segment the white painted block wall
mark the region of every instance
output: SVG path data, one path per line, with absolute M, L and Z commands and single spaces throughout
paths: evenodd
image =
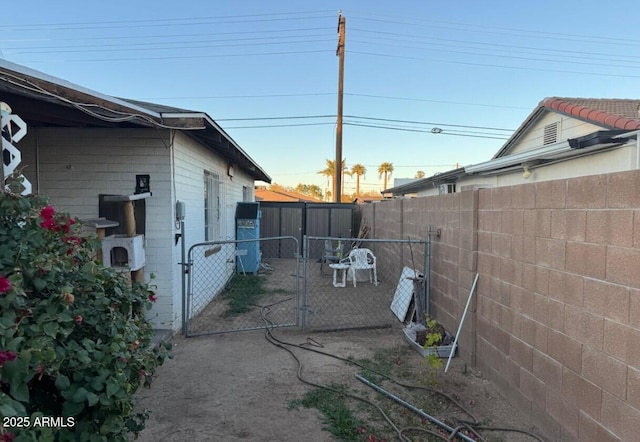
M 169 132 L 150 129 L 125 129 L 30 128 L 25 142 L 20 147 L 29 166 L 25 173 L 34 184 L 34 189 L 47 196 L 51 205 L 59 211 L 65 211 L 80 218 L 96 218 L 99 213 L 99 194 L 107 193 L 128 195 L 135 192 L 135 175 L 140 174 L 149 174 L 153 196 L 145 201 L 146 208 L 145 249 L 147 258 L 144 270 L 146 279 L 152 274 L 156 276 L 152 283 L 157 286 L 158 300 L 149 315 L 156 328 L 173 328 L 173 308 L 172 301 L 173 285 L 171 251 L 173 235 L 170 208 L 172 195 L 169 138 Z
M 227 162 L 220 157 L 211 155 L 209 151 L 185 135 L 178 133 L 174 141 L 174 152 L 176 199 L 185 203 L 186 212 L 185 221 L 185 237 L 187 254 L 193 244 L 201 243 L 205 241 L 204 196 L 204 180 L 205 170 L 220 177 L 223 207 L 222 236 L 212 240 L 235 240 L 235 217 L 236 203 L 242 201 L 244 185 L 250 190 L 250 199 L 254 200 L 254 180 L 243 171 L 236 168 L 233 178 L 227 175 Z M 227 259 L 234 261 L 233 247 L 223 247 L 222 251 L 205 260 L 198 256 L 197 264 L 208 266 L 200 269 L 202 275 L 212 275 L 210 279 L 199 278 L 193 288 L 196 310 L 205 307 L 204 299 L 209 300 L 219 292 L 227 278 L 231 276 L 235 268 L 233 263 L 226 263 Z M 174 303 L 181 306 L 181 292 L 175 292 Z M 178 246 L 174 251 L 175 262 L 180 262 L 180 248 Z M 181 309 L 176 311 L 175 322 L 182 323 Z M 180 278 L 180 268 L 175 277 Z M 202 252 L 205 248 L 198 248 L 197 252 Z
M 180 244 L 175 245 L 174 236 L 177 231 L 175 221 L 175 200 L 184 201 L 187 209 L 186 224 L 187 250 L 191 244 L 204 241 L 204 170 L 215 172 L 224 180 L 225 202 L 224 220 L 227 236 L 235 238 L 235 203 L 242 200 L 242 186 L 248 186 L 253 200 L 253 179 L 239 169 L 232 180 L 226 175 L 227 165 L 223 160 L 184 134 L 178 132 L 171 147 L 169 130 L 143 129 L 29 128 L 27 137 L 19 143 L 26 177 L 33 183 L 34 190 L 47 196 L 51 204 L 59 211 L 66 211 L 79 218 L 94 218 L 98 216 L 98 195 L 102 193 L 121 194 L 133 194 L 135 190 L 135 174 L 149 174 L 153 196 L 146 200 L 146 231 L 145 246 L 147 258 L 144 277 L 155 276 L 151 283 L 157 286 L 158 300 L 149 315 L 156 328 L 177 330 L 181 328 L 182 294 L 180 260 Z M 175 173 L 175 187 L 171 182 Z

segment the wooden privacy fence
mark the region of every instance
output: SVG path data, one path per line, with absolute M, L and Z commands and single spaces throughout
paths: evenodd
M 295 244 L 291 242 L 281 243 L 279 247 L 275 247 L 269 250 L 265 258 L 277 258 L 288 257 L 295 252 L 302 254 L 302 240 L 305 235 L 323 237 L 330 237 L 351 238 L 356 231 L 354 227 L 355 223 L 355 205 L 350 203 L 317 203 L 295 202 L 259 202 L 262 215 L 260 226 L 260 238 L 284 236 L 292 236 L 298 240 L 299 247 L 296 251 L 289 249 Z

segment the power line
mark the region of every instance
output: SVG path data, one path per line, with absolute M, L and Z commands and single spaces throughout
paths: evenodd
M 291 127 L 308 126 L 331 125 L 336 124 L 332 122 L 326 122 L 324 123 L 306 123 L 294 124 L 268 125 L 246 126 L 229 126 L 224 128 L 225 130 L 230 129 L 246 129 L 269 128 L 276 128 Z
M 212 45 L 195 45 L 185 46 L 163 47 L 143 47 L 131 48 L 127 47 L 123 48 L 104 49 L 100 49 L 101 52 L 120 52 L 143 51 L 154 51 L 163 50 L 161 51 L 180 49 L 198 49 L 213 48 L 236 47 L 259 46 L 293 44 L 313 43 L 320 42 L 328 42 L 333 40 L 325 37 L 325 39 L 304 40 L 290 41 L 258 42 L 260 43 L 241 43 Z M 22 50 L 12 51 L 16 54 L 63 53 L 73 53 L 94 52 L 95 49 L 91 48 L 86 49 L 53 50 L 39 50 L 35 51 L 29 50 Z M 176 43 L 164 43 L 167 44 L 178 44 Z
M 335 118 L 335 115 L 310 115 L 306 116 L 286 116 L 264 117 L 237 118 L 225 118 L 221 119 L 219 118 L 216 119 L 217 122 L 224 121 L 248 121 L 271 120 L 276 120 L 299 119 L 304 119 L 327 118 Z
M 401 123 L 420 124 L 424 125 L 443 126 L 479 129 L 491 130 L 513 132 L 513 129 L 495 128 L 491 127 L 475 126 L 464 125 L 456 124 L 438 123 L 406 120 L 390 119 L 369 117 L 352 115 L 345 115 L 345 117 L 377 121 L 396 122 Z
M 488 57 L 512 59 L 531 61 L 539 61 L 555 63 L 560 63 L 584 65 L 626 68 L 634 66 L 628 66 L 614 65 L 610 63 L 605 64 L 580 61 L 558 60 L 509 55 L 496 54 L 490 53 L 484 53 L 464 51 L 447 50 L 443 51 L 449 54 L 457 54 L 472 55 Z M 398 47 L 408 49 L 425 49 L 420 47 L 404 45 L 396 45 L 384 43 L 378 43 L 359 40 L 352 40 L 352 42 L 368 45 L 394 47 Z M 627 61 L 630 63 L 638 64 L 640 61 Z
M 479 41 L 461 40 L 444 38 L 440 38 L 429 36 L 429 37 L 412 34 L 407 34 L 381 31 L 377 30 L 373 31 L 364 29 L 352 28 L 350 32 L 361 32 L 375 35 L 373 36 L 388 35 L 402 37 L 399 39 L 393 39 L 385 38 L 385 41 L 407 41 L 407 39 L 416 39 L 432 41 L 436 41 L 454 43 L 460 43 L 481 46 L 487 46 L 491 47 L 513 49 L 519 51 L 523 49 L 551 53 L 558 53 L 558 56 L 568 56 L 568 54 L 576 54 L 581 56 L 588 55 L 595 55 L 607 57 L 617 56 L 624 57 L 625 60 L 629 58 L 640 58 L 632 55 L 622 54 L 615 54 L 600 52 L 590 52 L 552 48 L 553 49 L 527 46 L 509 45 L 505 44 L 489 43 Z M 461 47 L 457 45 L 451 45 L 455 47 Z
M 399 97 L 380 95 L 369 94 L 349 93 L 345 93 L 345 95 L 359 97 L 376 98 L 394 100 L 396 100 L 426 102 L 442 104 L 449 104 L 469 106 L 489 107 L 494 108 L 517 109 L 530 110 L 530 107 L 523 107 L 502 105 L 488 104 L 477 103 L 459 102 L 446 101 L 440 100 L 435 100 L 411 97 Z
M 640 75 L 627 75 L 608 73 L 599 73 L 580 71 L 571 71 L 529 67 L 507 66 L 503 65 L 479 63 L 445 60 L 396 55 L 388 54 L 381 54 L 351 50 L 350 53 L 364 55 L 380 57 L 397 58 L 412 60 L 425 61 L 473 66 L 521 70 L 562 73 L 571 74 L 577 74 L 595 76 L 613 77 L 622 78 L 640 78 Z
M 414 21 L 414 23 L 404 21 L 390 20 L 385 15 L 385 19 L 374 19 L 356 16 L 353 18 L 367 21 L 415 26 L 423 26 L 427 23 L 440 23 L 450 25 L 477 28 L 485 30 L 469 29 L 462 29 L 466 31 L 502 35 L 541 38 L 557 40 L 563 40 L 582 43 L 585 43 L 585 39 L 591 39 L 595 43 L 614 45 L 622 45 L 638 46 L 637 40 L 631 39 L 574 34 L 569 34 L 537 30 L 528 30 L 513 28 L 489 26 L 483 25 L 442 21 L 422 20 L 417 20 L 413 18 L 406 18 L 402 20 Z M 451 29 L 451 28 L 434 26 L 430 25 L 431 29 L 436 28 Z M 453 28 L 455 30 L 461 30 L 458 28 Z
M 322 14 L 309 17 L 255 18 L 247 20 L 226 20 L 230 19 L 260 17 L 305 14 L 305 12 L 291 13 L 278 13 L 220 16 L 152 19 L 140 20 L 133 20 L 127 21 L 123 20 L 113 21 L 82 22 L 70 23 L 48 23 L 13 25 L 8 31 L 12 32 L 21 31 L 47 30 L 48 31 L 71 30 L 96 29 L 112 29 L 177 26 L 194 26 L 212 24 L 246 23 L 300 20 L 309 20 L 313 19 L 334 17 L 334 15 L 324 15 L 325 10 Z
M 266 36 L 264 37 L 232 38 L 201 40 L 168 41 L 164 42 L 155 41 L 151 42 L 133 43 L 86 44 L 57 46 L 48 46 L 30 47 L 28 51 L 21 51 L 22 47 L 7 47 L 4 49 L 20 51 L 16 53 L 37 53 L 33 50 L 46 50 L 50 52 L 63 52 L 64 49 L 88 49 L 115 48 L 124 47 L 122 48 L 139 47 L 143 50 L 148 49 L 144 47 L 162 46 L 160 49 L 181 49 L 185 47 L 165 48 L 164 46 L 168 45 L 189 44 L 207 43 L 228 42 L 234 42 L 272 40 L 277 39 L 280 44 L 283 42 L 283 36 Z M 328 35 L 324 34 L 308 34 L 302 35 L 285 36 L 284 38 L 322 37 L 325 37 L 325 39 L 311 41 L 325 41 Z M 208 46 L 193 46 L 193 48 L 210 47 Z M 216 45 L 215 47 L 224 47 Z
M 477 129 L 498 131 L 513 132 L 513 129 L 498 128 L 492 127 L 467 125 L 457 124 L 439 123 L 419 121 L 371 117 L 355 115 L 344 115 L 345 118 L 349 118 L 365 120 L 390 122 L 395 123 L 402 123 L 422 125 L 439 126 L 460 128 L 469 129 Z M 313 115 L 291 116 L 252 117 L 242 118 L 217 118 L 216 122 L 229 121 L 257 121 L 280 120 L 305 119 L 334 118 L 337 116 L 329 114 L 327 115 Z
M 206 96 L 188 96 L 166 97 L 141 97 L 140 100 L 175 100 L 190 99 L 188 100 L 197 99 L 233 99 L 256 98 L 271 98 L 294 97 L 324 96 L 329 95 L 335 95 L 335 92 L 320 92 L 318 93 L 305 93 L 283 94 L 269 94 L 247 95 L 228 95 Z
M 236 54 L 213 54 L 205 55 L 201 54 L 195 55 L 183 55 L 155 57 L 116 58 L 88 59 L 79 60 L 79 59 L 65 60 L 63 61 L 71 63 L 86 62 L 104 62 L 127 61 L 154 60 L 188 59 L 218 58 L 231 57 L 261 56 L 286 55 L 320 53 L 330 53 L 330 50 L 308 50 L 306 51 L 292 51 L 272 52 L 258 53 Z
M 435 133 L 430 130 L 418 129 L 405 128 L 389 126 L 376 125 L 345 122 L 345 125 L 371 128 L 391 130 L 411 132 L 426 133 Z M 460 132 L 446 131 L 437 132 L 438 135 L 445 135 L 462 136 L 476 138 L 496 139 L 503 140 L 507 140 L 509 137 L 499 136 L 495 136 L 494 134 L 486 135 L 479 135 L 465 134 Z
M 273 98 L 296 97 L 326 96 L 337 94 L 334 92 L 318 92 L 316 93 L 277 94 L 256 94 L 240 95 L 186 96 L 140 97 L 139 100 L 182 100 L 187 99 L 191 100 L 214 99 L 234 99 L 257 98 Z M 442 100 L 438 100 L 410 97 L 392 96 L 371 94 L 351 93 L 344 92 L 346 96 L 383 99 L 390 100 L 415 101 L 442 104 L 469 106 L 526 110 L 530 110 L 530 107 L 480 103 L 462 102 Z

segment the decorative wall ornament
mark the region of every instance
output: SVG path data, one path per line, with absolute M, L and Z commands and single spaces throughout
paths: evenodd
M 11 109 L 5 102 L 0 102 L 0 122 L 2 145 L 2 154 L 0 158 L 2 167 L 3 186 L 5 190 L 8 190 L 6 183 L 7 177 L 13 173 L 21 162 L 21 153 L 14 144 L 20 141 L 27 134 L 27 124 L 17 115 L 12 113 Z M 30 182 L 21 174 L 23 189 L 21 195 L 27 195 L 32 193 L 32 187 Z

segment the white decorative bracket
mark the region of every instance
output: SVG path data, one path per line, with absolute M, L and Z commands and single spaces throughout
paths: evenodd
M 2 182 L 5 190 L 9 190 L 6 181 L 7 177 L 13 173 L 22 160 L 21 153 L 13 143 L 19 142 L 27 133 L 27 124 L 17 115 L 11 113 L 11 109 L 5 102 L 0 102 L 0 122 L 2 146 L 0 158 L 0 163 L 2 167 Z M 30 182 L 21 174 L 23 188 L 22 195 L 27 195 L 32 193 L 32 187 Z

